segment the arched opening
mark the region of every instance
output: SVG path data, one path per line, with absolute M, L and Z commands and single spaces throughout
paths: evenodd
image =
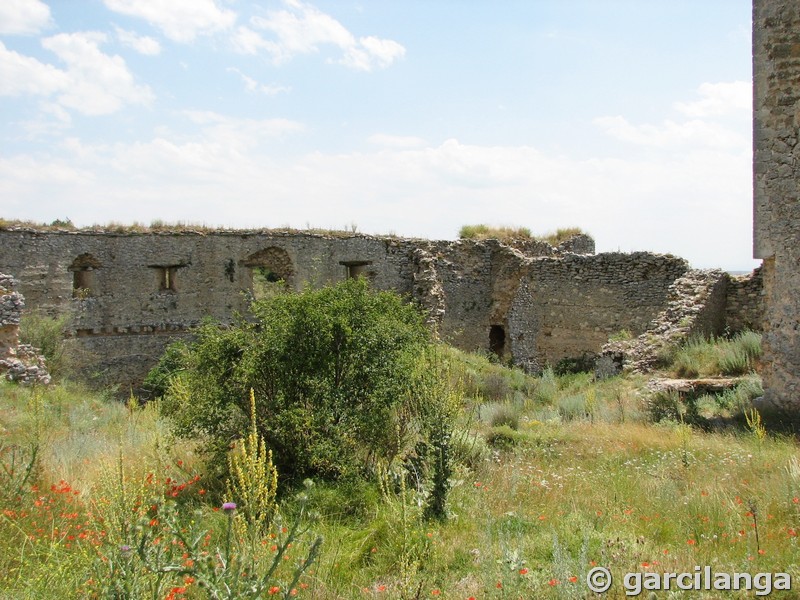
M 505 328 L 501 325 L 491 325 L 489 335 L 489 347 L 491 352 L 502 358 L 505 352 L 506 337 Z
M 95 257 L 88 253 L 83 253 L 74 259 L 68 268 L 73 274 L 73 288 L 72 295 L 76 298 L 84 298 L 92 296 L 96 294 L 96 286 L 95 273 L 101 267 L 101 263 Z
M 294 271 L 291 259 L 285 250 L 277 247 L 268 247 L 250 255 L 241 262 L 242 266 L 247 267 L 250 274 L 251 291 L 256 300 L 282 293 L 291 288 L 293 283 Z

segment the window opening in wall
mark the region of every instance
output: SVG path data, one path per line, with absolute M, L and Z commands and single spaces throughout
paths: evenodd
M 292 261 L 287 251 L 274 245 L 257 251 L 238 263 L 248 269 L 250 277 L 250 291 L 255 299 L 270 297 L 288 290 L 292 289 L 295 273 Z
M 95 279 L 95 271 L 101 267 L 100 262 L 90 254 L 84 253 L 77 257 L 71 264 L 68 269 L 73 272 L 73 297 L 78 298 L 86 298 L 94 295 L 96 286 Z
M 251 267 L 253 287 L 253 297 L 257 300 L 268 298 L 284 293 L 287 289 L 286 283 L 281 276 L 265 266 Z
M 156 271 L 156 275 L 158 290 L 160 292 L 177 292 L 177 287 L 176 283 L 177 276 L 177 272 L 181 265 L 162 266 L 150 265 Z
M 503 357 L 505 350 L 506 336 L 504 328 L 502 325 L 493 325 L 490 327 L 489 338 L 489 343 L 490 351 L 500 357 Z
M 360 276 L 371 278 L 372 273 L 366 269 L 371 265 L 373 261 L 340 261 L 339 264 L 345 266 L 347 270 L 347 278 L 357 278 Z

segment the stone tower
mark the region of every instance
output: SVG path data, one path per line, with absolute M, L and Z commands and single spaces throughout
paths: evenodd
M 764 339 L 764 365 L 765 405 L 797 423 L 800 419 L 800 270 L 800 4 L 797 0 L 754 0 L 753 9 L 754 137 L 754 257 L 764 259 L 764 282 L 767 298 Z

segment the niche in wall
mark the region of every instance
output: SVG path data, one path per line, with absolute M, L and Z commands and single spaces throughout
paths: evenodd
M 95 277 L 96 271 L 101 267 L 101 263 L 92 255 L 88 253 L 83 253 L 74 259 L 68 268 L 73 274 L 73 286 L 72 295 L 76 298 L 84 298 L 96 295 L 97 290 L 96 287 L 97 283 Z

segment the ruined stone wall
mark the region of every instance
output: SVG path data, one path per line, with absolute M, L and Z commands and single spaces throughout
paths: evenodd
M 8 380 L 15 381 L 27 385 L 39 384 L 46 385 L 50 384 L 51 378 L 46 366 L 44 358 L 40 355 L 38 350 L 27 344 L 19 344 L 19 332 L 22 313 L 25 304 L 23 296 L 15 290 L 18 282 L 11 276 L 0 272 L 0 371 Z
M 637 372 L 647 372 L 656 366 L 663 351 L 681 344 L 693 336 L 708 337 L 722 334 L 725 327 L 727 290 L 729 276 L 721 270 L 693 270 L 687 271 L 669 286 L 666 305 L 656 316 L 644 331 L 632 339 L 611 341 L 602 347 L 603 359 L 598 363 L 597 373 L 602 376 L 615 374 L 624 369 Z
M 765 297 L 763 377 L 767 404 L 796 416 L 800 405 L 800 275 L 800 132 L 800 6 L 796 0 L 754 0 L 753 13 L 754 133 L 754 257 L 763 259 Z
M 610 253 L 591 256 L 567 255 L 562 258 L 540 258 L 532 260 L 510 308 L 508 323 L 511 334 L 511 351 L 515 361 L 535 372 L 564 358 L 578 357 L 587 353 L 598 353 L 611 336 L 625 330 L 636 336 L 644 331 L 657 314 L 665 308 L 670 285 L 688 270 L 687 262 L 676 257 L 641 253 Z
M 16 282 L 11 276 L 0 273 L 0 359 L 4 359 L 12 355 L 19 342 L 19 326 L 22 309 L 24 305 L 23 297 L 15 290 Z
M 733 333 L 745 330 L 761 331 L 763 327 L 764 313 L 764 301 L 763 270 L 761 266 L 749 274 L 730 277 L 727 287 L 726 312 L 726 328 Z
M 593 255 L 593 240 L 585 235 L 556 248 L 534 240 L 510 246 L 495 240 L 436 241 L 272 231 L 157 232 L 137 233 L 77 231 L 44 231 L 0 228 L 0 269 L 19 274 L 21 290 L 28 296 L 31 305 L 54 314 L 71 314 L 70 346 L 87 376 L 103 384 L 116 383 L 124 391 L 138 383 L 172 340 L 189 338 L 191 329 L 207 317 L 228 323 L 236 312 L 246 314 L 250 299 L 263 283 L 282 279 L 291 288 L 317 287 L 358 275 L 367 277 L 374 288 L 395 290 L 419 304 L 427 312 L 428 322 L 443 340 L 465 350 L 489 350 L 534 372 L 561 360 L 599 352 L 609 336 L 623 330 L 640 334 L 668 302 L 670 285 L 689 269 L 684 259 L 647 253 Z M 721 301 L 709 304 L 709 318 L 725 320 L 724 293 Z
M 362 236 L 334 238 L 317 235 L 252 232 L 170 233 L 51 232 L 27 230 L 1 230 L 0 235 L 0 269 L 18 274 L 20 291 L 28 298 L 29 304 L 54 315 L 69 313 L 72 317 L 70 334 L 76 339 L 75 350 L 92 359 L 86 370 L 106 383 L 106 373 L 125 385 L 141 379 L 170 341 L 183 336 L 207 316 L 228 323 L 235 312 L 246 312 L 253 286 L 253 269 L 263 265 L 296 289 L 344 280 L 355 267 L 377 287 L 411 294 L 412 268 L 408 263 L 405 242 Z
M 505 316 L 520 278 L 520 267 L 529 255 L 557 255 L 559 251 L 542 242 L 524 247 L 527 254 L 492 240 L 455 242 L 382 238 L 355 234 L 331 236 L 308 233 L 222 231 L 210 232 L 147 232 L 44 231 L 12 228 L 0 230 L 0 268 L 19 273 L 20 288 L 30 299 L 30 304 L 54 316 L 67 313 L 71 316 L 70 344 L 87 377 L 104 384 L 115 383 L 124 388 L 138 383 L 172 340 L 189 338 L 190 330 L 207 317 L 228 323 L 236 312 L 245 313 L 255 288 L 252 277 L 261 268 L 293 289 L 323 286 L 357 274 L 367 277 L 376 289 L 391 289 L 418 302 L 428 312 L 429 322 L 445 340 L 467 350 L 489 348 L 489 329 L 494 322 L 506 327 Z

